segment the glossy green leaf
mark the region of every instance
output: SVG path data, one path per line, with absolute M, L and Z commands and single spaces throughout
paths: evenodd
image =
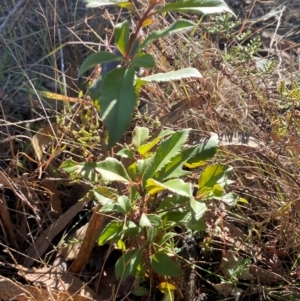
M 123 227 L 123 224 L 120 222 L 113 220 L 108 224 L 102 232 L 97 242 L 99 246 L 103 245 L 108 242 L 112 240 L 118 240 L 121 236 L 122 231 Z
M 222 186 L 218 184 L 215 184 L 213 187 L 212 191 L 214 196 L 216 197 L 220 197 L 224 195 L 225 192 Z
M 171 25 L 170 26 L 158 31 L 156 31 L 148 35 L 142 43 L 140 44 L 139 49 L 143 49 L 144 48 L 151 43 L 161 38 L 172 34 L 177 33 L 184 30 L 193 28 L 196 24 L 190 21 L 186 20 L 177 20 Z
M 151 256 L 151 265 L 155 273 L 165 276 L 176 277 L 181 275 L 181 270 L 177 264 L 165 253 L 161 251 L 156 253 Z
M 157 137 L 148 143 L 140 146 L 138 149 L 139 154 L 143 156 L 144 156 L 155 146 L 161 141 L 161 139 L 165 137 L 174 133 L 174 131 L 170 130 L 162 130 Z
M 113 200 L 115 200 L 116 201 L 118 197 L 118 193 L 117 190 L 110 187 L 104 186 L 99 186 L 93 189 L 93 193 L 97 201 L 104 206 L 105 205 Z
M 103 80 L 101 87 L 100 114 L 107 128 L 109 136 L 108 143 L 108 148 L 110 148 L 116 144 L 121 138 L 129 126 L 131 120 L 131 116 L 135 109 L 137 98 L 135 91 L 134 83 L 135 71 L 131 68 L 122 67 L 113 70 L 107 74 Z
M 139 145 L 138 150 L 139 154 L 143 156 L 148 153 L 151 149 L 161 141 L 161 139 L 162 138 L 158 137 L 154 139 L 148 143 L 140 146 Z
M 117 280 L 121 279 L 123 281 L 131 274 L 135 272 L 138 266 L 141 262 L 142 256 L 142 251 L 141 249 L 137 250 L 134 249 L 129 251 L 120 257 L 116 263 L 115 268 L 115 272 L 116 278 Z
M 186 149 L 183 150 L 179 153 L 163 168 L 158 172 L 156 176 L 159 181 L 164 181 L 173 178 L 179 178 L 187 175 L 191 173 L 188 171 L 183 170 L 182 168 L 185 162 L 192 156 L 196 154 L 197 154 L 198 148 L 197 146 L 194 147 Z
M 130 165 L 128 169 L 128 172 L 133 182 L 139 182 L 141 179 L 145 171 L 146 167 L 145 160 L 137 160 L 137 161 Z
M 126 0 L 85 0 L 86 4 L 87 2 L 87 7 L 93 8 L 96 7 L 104 6 L 117 5 L 121 3 L 124 3 L 128 1 Z
M 163 183 L 157 181 L 151 178 L 146 181 L 146 188 L 147 192 L 151 195 L 154 195 L 161 191 L 166 190 L 168 189 L 163 185 Z
M 176 132 L 174 131 L 169 129 L 165 129 L 161 131 L 158 135 L 159 138 L 162 138 L 172 134 Z
M 129 213 L 131 210 L 131 203 L 130 199 L 126 196 L 120 196 L 117 201 L 120 206 L 123 210 L 123 213 Z
M 189 202 L 189 197 L 185 197 L 178 195 L 173 195 L 163 199 L 159 204 L 158 209 L 157 207 L 157 212 L 170 211 L 174 208 L 176 208 L 185 207 Z
M 137 149 L 146 141 L 149 136 L 149 129 L 145 127 L 142 127 L 136 126 L 133 131 L 132 143 L 135 149 Z
M 149 227 L 146 227 L 147 239 L 146 241 L 148 245 L 149 244 L 153 243 L 153 242 L 155 239 L 157 235 L 157 228 L 151 227 L 153 228 Z
M 103 205 L 99 212 L 103 212 L 107 213 L 108 212 L 115 212 L 125 214 L 130 212 L 131 210 L 131 203 L 128 197 L 126 196 L 119 196 L 117 200 L 117 202 L 111 200 L 111 201 Z
M 134 154 L 130 149 L 126 148 L 125 148 L 123 149 L 122 149 L 115 154 L 119 156 L 121 157 L 124 158 L 134 159 Z
M 123 240 L 119 239 L 116 244 L 119 250 L 122 250 L 124 253 L 127 249 L 126 246 Z
M 143 86 L 148 83 L 142 80 L 140 79 L 142 78 L 136 77 L 135 80 L 135 92 L 137 96 L 138 99 L 140 96 L 142 86 Z
M 201 162 L 205 161 L 214 157 L 216 153 L 217 153 L 219 140 L 218 139 L 218 135 L 214 134 L 212 136 L 197 146 L 197 153 L 193 154 L 190 159 L 189 158 L 185 164 L 186 167 L 193 168 L 195 163 Z
M 168 232 L 164 234 L 163 237 L 161 237 L 157 243 L 157 245 L 162 246 L 163 246 L 167 243 L 171 241 L 172 242 L 173 242 L 175 237 L 179 236 L 179 234 L 174 232 Z
M 108 204 L 103 205 L 99 211 L 99 212 L 104 213 L 114 212 L 119 213 L 125 213 L 122 207 L 117 203 L 110 201 L 112 202 L 106 203 Z
M 192 210 L 192 214 L 195 220 L 197 221 L 202 218 L 204 214 L 207 210 L 207 206 L 206 205 L 204 202 L 197 201 L 193 198 L 191 198 L 190 201 L 190 206 Z
M 173 211 L 169 211 L 162 214 L 160 215 L 165 224 L 167 222 L 169 225 L 171 221 L 171 225 L 175 226 L 179 226 L 184 225 L 184 226 L 189 222 L 191 218 L 191 214 L 186 213 L 188 212 Z
M 215 164 L 207 167 L 202 173 L 198 182 L 199 190 L 205 187 L 209 187 L 213 189 L 214 185 L 218 184 L 223 188 L 228 184 L 232 182 L 230 181 L 229 183 L 228 176 L 229 172 L 233 169 L 231 168 L 226 165 Z
M 160 181 L 164 181 L 171 178 L 176 178 L 185 176 L 189 174 L 190 172 L 182 170 L 183 165 L 190 167 L 193 163 L 202 160 L 206 160 L 213 157 L 217 151 L 218 145 L 218 135 L 214 135 L 205 141 L 205 142 L 183 150 L 176 156 L 158 173 L 157 178 Z M 191 164 L 187 164 L 188 161 Z
M 156 214 L 150 214 L 142 213 L 140 220 L 140 227 L 143 228 L 148 227 L 153 228 L 157 228 L 161 226 L 162 225 L 162 221 L 160 217 Z
M 127 20 L 123 21 L 125 22 L 119 23 L 117 24 L 114 29 L 114 34 L 115 42 L 119 50 L 122 54 L 123 56 L 127 56 L 128 46 L 130 30 L 129 25 Z
M 147 179 L 151 178 L 155 178 L 155 174 L 157 173 L 165 166 L 180 152 L 183 146 L 187 139 L 189 131 L 188 129 L 185 129 L 172 134 L 172 135 L 163 141 L 159 144 L 155 153 L 150 158 L 146 160 L 146 165 L 147 165 L 145 173 L 143 179 L 145 184 Z
M 128 183 L 130 183 L 130 179 L 122 163 L 116 159 L 114 158 L 108 157 L 103 161 L 96 163 L 96 171 L 100 173 L 104 181 L 118 181 Z
M 132 12 L 136 11 L 135 10 L 135 7 L 131 1 L 126 2 L 118 3 L 118 6 L 126 9 Z
M 123 232 L 123 237 L 126 238 L 131 236 L 135 236 L 138 235 L 138 234 L 141 230 L 142 229 L 133 222 L 129 220 L 126 223 L 126 227 L 123 228 L 125 228 Z
M 234 193 L 228 193 L 224 195 L 219 197 L 215 197 L 213 198 L 221 201 L 229 205 L 230 206 L 235 206 L 237 203 L 239 199 L 237 195 Z
M 98 64 L 109 63 L 107 62 L 117 61 L 121 61 L 123 60 L 122 57 L 117 55 L 113 53 L 101 51 L 101 52 L 96 53 L 92 54 L 85 59 L 80 68 L 79 72 L 79 76 L 80 76 L 85 72 L 94 67 Z
M 179 195 L 186 197 L 193 197 L 192 192 L 192 188 L 191 183 L 187 183 L 180 179 L 173 179 L 162 183 L 157 181 L 153 179 L 148 179 L 146 183 L 146 189 L 148 193 L 152 195 L 155 194 L 160 191 L 164 190 L 168 190 Z
M 142 78 L 143 81 L 150 82 L 169 82 L 173 80 L 180 80 L 186 78 L 194 77 L 198 78 L 202 78 L 201 74 L 197 69 L 189 67 L 190 68 L 178 69 L 180 70 L 171 71 L 163 73 L 158 73 L 148 76 Z
M 145 213 L 141 213 L 143 214 L 141 215 L 139 224 L 141 228 L 148 227 L 152 227 L 152 226 L 146 214 Z
M 233 14 L 234 16 L 234 14 L 223 0 L 178 0 L 180 1 L 173 2 L 166 5 L 162 7 L 158 10 L 159 13 L 170 12 L 181 12 L 185 13 L 190 12 L 198 13 L 207 15 L 208 14 L 212 14 L 223 13 L 227 12 Z
M 203 218 L 199 218 L 197 221 L 195 218 L 191 218 L 185 225 L 188 229 L 196 231 L 203 231 L 207 229 L 207 225 Z
M 162 225 L 162 221 L 160 217 L 158 215 L 154 214 L 147 214 L 147 217 L 150 222 L 151 226 L 154 227 L 158 228 L 159 227 Z
M 60 165 L 60 168 L 66 172 L 70 174 L 75 173 L 73 174 L 78 174 L 87 180 L 97 182 L 98 180 L 98 176 L 96 172 L 96 163 L 90 162 L 81 163 L 77 163 L 71 159 L 68 159 Z
M 154 59 L 152 55 L 148 54 L 142 54 L 142 55 L 135 57 L 132 62 L 132 65 L 135 67 L 150 68 L 154 68 L 156 64 Z

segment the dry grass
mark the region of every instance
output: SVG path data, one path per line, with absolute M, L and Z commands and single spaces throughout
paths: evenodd
M 205 33 L 202 22 L 198 29 L 190 35 L 180 35 L 156 43 L 149 51 L 157 60 L 157 71 L 161 72 L 180 67 L 194 66 L 202 72 L 204 80 L 192 80 L 167 84 L 151 84 L 142 91 L 140 110 L 142 114 L 134 120 L 145 126 L 153 127 L 154 116 L 166 126 L 177 128 L 193 128 L 191 143 L 212 132 L 220 134 L 239 131 L 251 132 L 256 145 L 241 145 L 237 143 L 223 143 L 215 160 L 233 166 L 235 183 L 229 188 L 246 200 L 231 211 L 216 203 L 215 212 L 207 221 L 210 227 L 199 243 L 199 290 L 211 300 L 226 300 L 215 292 L 223 292 L 215 286 L 220 283 L 220 279 L 231 283 L 236 281 L 243 290 L 241 300 L 299 300 L 299 250 L 300 240 L 299 219 L 300 209 L 299 152 L 299 114 L 297 103 L 300 93 L 292 99 L 290 107 L 283 110 L 280 106 L 282 98 L 276 87 L 280 79 L 285 79 L 289 85 L 293 79 L 298 80 L 298 67 L 291 55 L 288 60 L 279 59 L 274 72 L 267 76 L 248 71 L 255 68 L 252 63 L 228 62 L 224 61 L 224 52 L 218 49 L 217 37 Z M 118 22 L 118 15 L 113 16 L 102 10 L 87 10 L 80 1 L 41 1 L 33 0 L 8 23 L 0 37 L 0 98 L 1 102 L 0 125 L 1 145 L 0 182 L 3 187 L 0 197 L 0 239 L 2 263 L 23 264 L 41 234 L 67 212 L 87 191 L 88 183 L 74 183 L 57 167 L 70 156 L 79 161 L 96 161 L 101 157 L 101 146 L 97 137 L 101 123 L 95 110 L 88 102 L 79 104 L 69 103 L 67 96 L 76 99 L 84 87 L 77 78 L 78 67 L 89 52 L 110 47 L 105 38 L 111 37 L 111 22 Z M 40 257 L 36 256 L 35 266 L 44 263 L 53 264 L 59 242 L 75 229 L 71 221 L 83 219 L 80 225 L 90 217 L 87 209 L 82 207 L 68 216 L 69 220 L 50 239 Z M 232 262 L 232 253 L 236 260 L 249 259 L 247 279 L 237 276 L 229 281 L 222 265 L 226 259 Z M 41 148 L 52 142 L 52 146 L 45 149 L 40 163 L 31 145 L 34 135 L 41 129 L 54 137 L 41 143 Z M 5 0 L 0 0 L 0 20 L 4 20 L 15 4 Z M 45 98 L 40 90 L 61 95 L 64 101 Z M 156 27 L 164 26 L 167 20 L 158 18 Z M 4 268 L 1 274 L 8 275 L 8 271 Z M 235 300 L 232 295 L 227 300 Z

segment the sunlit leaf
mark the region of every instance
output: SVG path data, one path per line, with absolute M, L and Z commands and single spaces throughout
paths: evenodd
M 201 74 L 197 69 L 189 67 L 189 68 L 180 69 L 175 71 L 171 71 L 164 73 L 158 73 L 148 76 L 142 78 L 142 80 L 146 81 L 147 82 L 168 82 L 174 80 L 178 80 L 191 77 L 202 78 Z
M 57 137 L 58 133 L 58 129 L 57 125 L 53 124 L 45 127 L 39 130 L 32 138 L 32 145 L 35 152 L 36 156 L 40 162 L 42 160 L 43 152 L 48 145 Z
M 146 160 L 147 167 L 143 178 L 145 184 L 147 179 L 151 178 L 155 179 L 154 175 L 170 162 L 172 158 L 176 156 L 181 150 L 188 136 L 189 129 L 185 129 L 172 134 L 172 135 L 159 144 L 156 151 L 153 156 Z
M 173 2 L 166 5 L 162 7 L 158 10 L 159 13 L 170 12 L 185 12 L 183 13 L 191 12 L 203 14 L 207 15 L 208 14 L 214 14 L 227 12 L 232 14 L 235 15 L 225 2 L 224 0 L 178 0 L 180 1 Z
M 91 181 L 98 181 L 98 176 L 96 172 L 96 163 L 93 162 L 77 163 L 71 159 L 68 159 L 60 165 L 60 168 L 66 172 L 72 174 L 72 173 L 77 174 L 78 174 L 84 178 Z
M 126 148 L 122 149 L 115 154 L 117 155 L 124 158 L 134 159 L 134 154 L 130 149 Z
M 118 4 L 118 6 L 126 9 L 133 12 L 134 10 L 135 12 L 135 7 L 132 2 L 128 1 L 129 2 L 122 2 Z
M 97 187 L 93 189 L 93 193 L 97 201 L 104 206 L 106 204 L 114 200 L 116 201 L 119 195 L 118 194 L 117 190 L 110 187 L 104 186 L 97 186 Z
M 239 203 L 245 204 L 249 204 L 248 200 L 244 198 L 240 197 L 242 198 L 238 198 L 237 201 Z
M 149 136 L 149 129 L 146 127 L 140 127 L 136 126 L 133 131 L 132 143 L 135 149 L 139 148 L 147 139 Z
M 120 196 L 117 201 L 120 206 L 123 210 L 123 213 L 129 213 L 131 210 L 131 203 L 130 199 L 126 196 Z
M 128 172 L 132 181 L 137 182 L 139 182 L 141 179 L 144 173 L 147 166 L 145 160 L 137 160 L 137 161 L 130 165 L 128 169 Z
M 216 164 L 208 166 L 201 174 L 198 184 L 200 190 L 205 187 L 208 187 L 213 188 L 215 184 L 219 184 L 223 189 L 227 184 L 231 183 L 231 180 L 229 183 L 228 177 L 228 173 L 233 169 L 225 165 Z
M 167 282 L 161 282 L 158 286 L 159 290 L 164 294 L 164 297 L 162 301 L 173 301 L 175 300 L 175 296 L 174 292 L 177 290 L 175 286 Z
M 139 224 L 141 228 L 148 227 L 152 227 L 152 226 L 146 214 L 145 213 L 141 213 L 143 214 L 141 215 Z
M 117 242 L 117 247 L 121 250 L 125 252 L 126 250 L 126 246 L 123 240 L 119 239 Z
M 102 206 L 100 210 L 99 211 L 99 212 L 104 213 L 114 212 L 119 213 L 124 213 L 123 209 L 120 206 L 120 205 L 114 202 L 110 202 Z
M 162 221 L 160 217 L 156 214 L 147 214 L 147 216 L 150 222 L 153 227 L 157 227 L 157 228 L 161 226 L 162 225 Z
M 113 5 L 117 5 L 121 3 L 125 3 L 128 1 L 126 0 L 85 0 L 86 4 L 87 2 L 87 7 L 93 8 L 95 7 L 106 6 Z
M 145 20 L 144 21 L 142 25 L 142 28 L 144 28 L 150 25 L 152 25 L 156 22 L 155 21 L 154 19 L 149 19 L 149 18 Z
M 193 211 L 193 216 L 197 222 L 200 218 L 202 218 L 204 214 L 207 210 L 207 207 L 205 203 L 203 202 L 197 201 L 193 198 L 191 198 L 190 201 L 190 206 Z
M 141 230 L 142 229 L 133 222 L 129 220 L 128 220 L 126 224 L 126 226 L 123 232 L 123 238 L 126 238 L 130 236 L 134 236 L 138 235 L 138 234 Z
M 162 282 L 158 285 L 158 289 L 164 294 L 166 294 L 170 291 L 175 291 L 176 289 L 176 287 L 170 283 L 166 282 Z
M 155 239 L 157 235 L 157 228 L 155 227 L 146 227 L 147 239 L 147 244 L 149 244 L 153 243 L 153 242 Z
M 157 175 L 157 179 L 160 181 L 166 180 L 172 178 L 176 178 L 188 175 L 190 172 L 186 171 L 182 169 L 183 165 L 190 167 L 199 162 L 204 162 L 208 159 L 213 157 L 217 151 L 218 147 L 218 135 L 213 135 L 205 141 L 197 145 L 188 148 L 183 150 L 170 161 Z
M 237 203 L 239 198 L 238 197 L 235 193 L 227 193 L 222 196 L 218 197 L 214 197 L 214 198 L 219 200 L 229 205 L 230 206 L 235 206 Z
M 151 178 L 146 181 L 146 187 L 147 191 L 150 195 L 154 195 L 161 191 L 168 189 L 161 183 Z
M 140 146 L 138 148 L 138 152 L 143 156 L 147 153 L 156 145 L 160 142 L 161 138 L 158 137 L 154 139 L 148 143 Z
M 222 186 L 218 184 L 215 184 L 213 187 L 212 191 L 214 196 L 219 197 L 223 196 L 224 192 L 225 192 Z
M 129 35 L 130 31 L 128 22 L 126 19 L 124 22 L 120 23 L 117 24 L 114 29 L 114 34 L 115 42 L 120 52 L 121 52 L 123 56 L 127 56 L 128 45 L 129 39 Z
M 103 245 L 109 241 L 119 239 L 121 235 L 121 233 L 123 226 L 121 222 L 113 220 L 108 224 L 102 232 L 97 242 L 99 246 Z
M 123 182 L 130 183 L 130 179 L 122 163 L 116 159 L 114 158 L 109 157 L 104 160 L 105 161 L 97 162 L 96 165 L 96 171 L 100 173 L 104 181 L 118 181 Z
M 215 154 L 217 153 L 219 140 L 218 139 L 218 135 L 216 134 L 212 134 L 212 136 L 199 144 L 197 154 L 193 155 L 184 165 L 190 168 L 193 168 L 197 166 L 197 164 L 203 165 L 203 162 L 214 157 Z
M 191 183 L 187 183 L 180 179 L 173 179 L 162 183 L 157 181 L 153 179 L 148 179 L 146 183 L 146 188 L 149 194 L 155 194 L 160 191 L 164 190 L 168 190 L 179 195 L 186 197 L 192 197 L 192 188 Z

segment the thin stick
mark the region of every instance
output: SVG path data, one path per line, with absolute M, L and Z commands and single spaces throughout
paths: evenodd
M 20 0 L 14 8 L 8 15 L 1 25 L 0 28 L 0 34 L 1 34 L 8 23 L 17 13 L 18 11 L 19 13 L 21 8 L 24 4 L 27 5 L 32 1 L 30 0 Z

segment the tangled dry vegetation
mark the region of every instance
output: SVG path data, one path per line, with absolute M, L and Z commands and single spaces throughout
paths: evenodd
M 192 128 L 191 144 L 212 132 L 220 135 L 220 148 L 215 161 L 232 165 L 234 182 L 229 188 L 245 200 L 230 210 L 216 203 L 215 212 L 206 217 L 207 229 L 204 235 L 194 239 L 194 261 L 197 266 L 195 284 L 187 283 L 200 300 L 299 300 L 300 254 L 299 216 L 300 212 L 299 136 L 300 100 L 297 30 L 293 34 L 286 26 L 293 21 L 284 14 L 283 7 L 262 5 L 253 1 L 247 11 L 258 11 L 258 15 L 245 15 L 248 20 L 232 30 L 233 36 L 215 30 L 217 22 L 213 17 L 200 20 L 193 16 L 198 24 L 197 29 L 188 35 L 183 34 L 163 40 L 148 50 L 155 56 L 157 63 L 156 70 L 162 72 L 176 68 L 192 66 L 200 70 L 204 78 L 167 84 L 152 84 L 143 89 L 139 106 L 132 123 L 132 128 L 137 124 L 145 126 L 156 132 L 163 126 L 177 129 Z M 32 0 L 25 3 L 0 30 L 0 92 L 1 108 L 0 131 L 0 182 L 1 186 L 0 205 L 0 299 L 35 300 L 67 300 L 71 295 L 74 300 L 105 299 L 145 299 L 131 295 L 133 279 L 120 284 L 115 280 L 113 267 L 120 253 L 108 246 L 94 247 L 88 261 L 82 266 L 78 275 L 71 274 L 69 267 L 77 255 L 80 242 L 84 238 L 94 204 L 89 200 L 77 202 L 85 196 L 89 187 L 88 183 L 73 180 L 58 168 L 65 159 L 71 157 L 75 160 L 93 162 L 102 157 L 99 130 L 102 124 L 97 112 L 87 97 L 79 98 L 86 87 L 87 78 L 78 78 L 77 73 L 81 63 L 91 50 L 110 48 L 112 25 L 128 16 L 117 11 L 101 9 L 87 10 L 81 1 L 44 1 Z M 0 23 L 4 22 L 15 5 L 12 1 L 0 0 Z M 255 48 L 257 35 L 263 43 L 253 58 L 245 59 L 250 50 Z M 252 33 L 239 47 L 236 37 L 248 30 Z M 177 16 L 169 16 L 157 20 L 154 26 L 158 28 Z M 290 13 L 295 11 L 288 5 L 286 10 Z M 267 11 L 259 15 L 262 9 Z

